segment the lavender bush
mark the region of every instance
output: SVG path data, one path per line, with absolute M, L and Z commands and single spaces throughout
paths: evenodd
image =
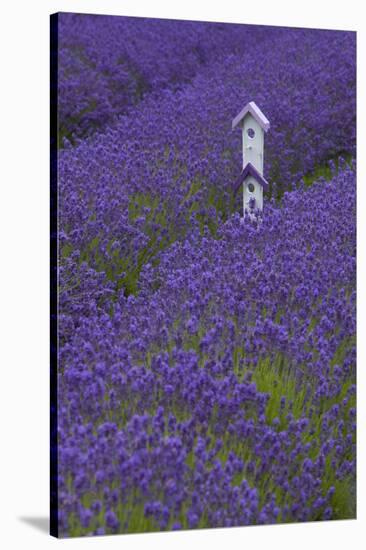
M 60 135 L 73 139 L 78 136 L 85 137 L 113 120 L 114 116 L 125 112 L 129 107 L 137 104 L 147 93 L 156 92 L 165 87 L 178 91 L 184 83 L 190 81 L 199 70 L 213 60 L 220 59 L 224 62 L 228 53 L 244 52 L 254 40 L 263 42 L 283 33 L 283 29 L 275 29 L 269 34 L 266 28 L 252 26 L 197 22 L 92 15 L 87 17 L 79 14 L 64 13 L 60 17 Z
M 351 518 L 355 516 L 355 357 L 355 246 L 355 42 L 354 33 L 61 14 L 60 19 L 60 111 L 62 149 L 59 154 L 59 337 L 58 394 L 59 525 L 61 536 L 69 536 Z M 271 189 L 265 199 L 263 220 L 240 222 L 241 197 L 233 195 L 232 185 L 241 168 L 241 133 L 231 132 L 231 120 L 249 99 L 255 99 L 272 122 L 265 146 L 265 174 Z

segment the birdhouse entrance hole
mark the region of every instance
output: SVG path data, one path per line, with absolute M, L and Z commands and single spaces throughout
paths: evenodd
M 255 189 L 255 187 L 253 183 L 251 182 L 249 182 L 248 185 L 248 191 L 251 193 L 253 193 Z
M 255 132 L 253 128 L 248 128 L 247 133 L 247 134 L 250 139 L 254 139 L 255 135 Z

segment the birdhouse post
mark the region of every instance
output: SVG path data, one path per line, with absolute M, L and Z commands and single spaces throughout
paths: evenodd
M 243 216 L 247 215 L 251 218 L 255 218 L 255 211 L 263 211 L 263 190 L 267 190 L 268 184 L 263 175 L 264 139 L 264 134 L 270 128 L 270 124 L 268 120 L 255 103 L 251 100 L 232 121 L 232 129 L 240 127 L 242 131 L 243 163 L 243 169 L 235 185 L 235 192 L 243 185 Z

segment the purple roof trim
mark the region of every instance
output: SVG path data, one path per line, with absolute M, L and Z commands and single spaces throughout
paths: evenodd
M 256 169 L 251 163 L 247 163 L 247 164 L 236 181 L 233 189 L 235 194 L 236 193 L 248 175 L 251 175 L 264 189 L 266 191 L 268 190 L 269 186 L 268 182 L 264 178 Z
M 255 103 L 256 102 L 252 101 L 247 104 L 237 116 L 233 119 L 232 124 L 232 129 L 234 129 L 244 118 L 249 111 L 258 123 L 263 129 L 266 133 L 270 127 L 270 123 L 263 113 Z

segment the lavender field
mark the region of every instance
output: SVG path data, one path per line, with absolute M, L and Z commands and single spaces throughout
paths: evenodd
M 356 512 L 356 172 L 356 34 L 351 32 L 298 29 L 69 14 L 58 14 L 58 292 L 57 443 L 59 536 L 65 537 L 355 518 Z M 264 173 L 270 187 L 264 196 L 263 218 L 242 221 L 242 193 L 233 193 L 233 185 L 242 167 L 241 134 L 231 130 L 231 121 L 250 100 L 255 100 L 272 123 L 265 140 Z

